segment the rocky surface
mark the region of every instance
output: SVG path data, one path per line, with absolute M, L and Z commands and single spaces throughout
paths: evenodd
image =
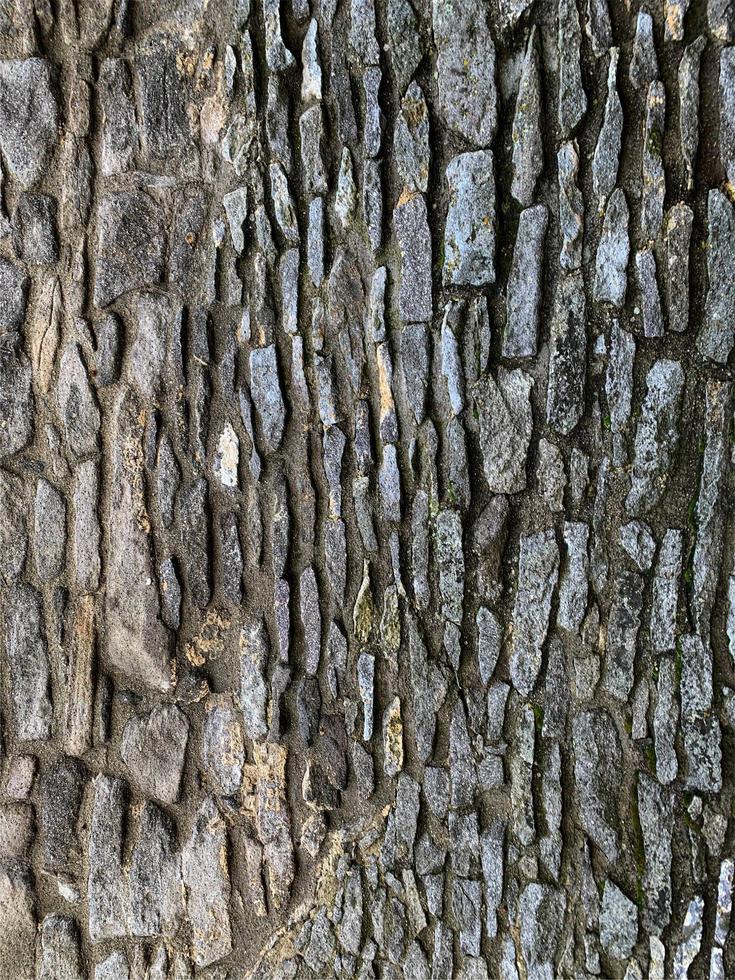
M 150 0 L 0 0 L 0 980 L 324 980 L 329 977 L 394 980 L 733 977 L 735 945 L 731 933 L 735 796 L 735 526 L 733 522 L 733 344 L 735 340 L 735 19 L 726 0 L 630 5 L 619 0 Z

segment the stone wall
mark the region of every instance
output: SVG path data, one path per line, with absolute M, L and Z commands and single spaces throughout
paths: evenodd
M 0 0 L 0 980 L 382 977 L 388 980 L 733 977 L 729 932 L 733 863 L 735 672 L 732 353 L 735 319 L 735 9 L 721 0 L 663 0 L 663 6 L 600 0 L 45 0 Z

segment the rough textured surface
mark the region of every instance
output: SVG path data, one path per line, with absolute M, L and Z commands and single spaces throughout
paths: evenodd
M 735 976 L 735 941 L 730 933 L 735 843 L 735 527 L 733 523 L 735 272 L 735 6 L 722 0 L 193 0 L 0 0 L 0 980 L 532 980 Z

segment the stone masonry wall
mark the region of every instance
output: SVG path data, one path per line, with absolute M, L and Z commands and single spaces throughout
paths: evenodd
M 734 977 L 735 947 L 729 937 L 735 857 L 735 553 L 732 347 L 735 341 L 735 6 L 721 0 L 349 0 L 0 0 L 0 980 L 310 980 L 333 977 L 395 980 Z

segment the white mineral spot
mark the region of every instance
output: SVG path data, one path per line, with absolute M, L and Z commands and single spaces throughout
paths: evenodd
M 230 423 L 225 423 L 222 433 L 220 437 L 214 464 L 214 471 L 223 486 L 230 488 L 236 488 L 238 484 L 239 440 Z

